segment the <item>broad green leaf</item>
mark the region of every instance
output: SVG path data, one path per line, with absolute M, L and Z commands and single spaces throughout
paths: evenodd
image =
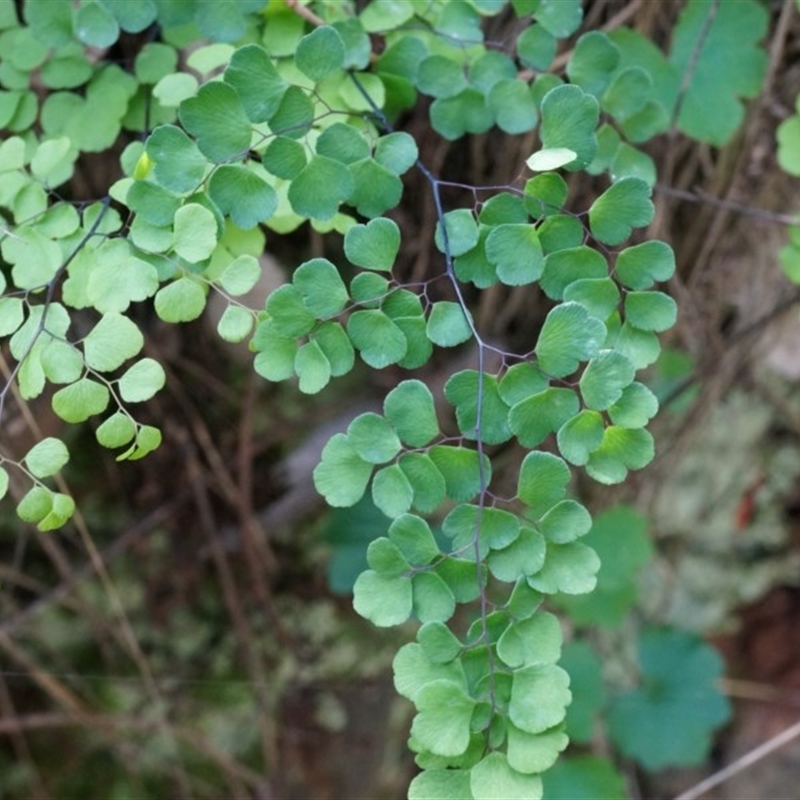
M 408 348 L 407 340 L 402 331 L 386 314 L 378 310 L 362 310 L 352 313 L 347 324 L 347 333 L 354 346 L 360 353 L 363 360 L 375 369 L 380 369 L 399 361 L 405 356 Z
M 625 317 L 628 322 L 639 330 L 662 332 L 667 330 L 673 326 L 677 318 L 677 305 L 671 297 L 661 292 L 645 291 L 643 292 L 629 292 L 625 298 Z
M 453 592 L 445 581 L 436 572 L 420 572 L 412 577 L 413 597 L 413 614 L 422 622 L 444 622 L 451 618 L 455 610 L 456 601 Z
M 566 200 L 568 189 L 566 182 L 557 172 L 545 172 L 526 181 L 524 189 L 523 206 L 531 216 L 538 218 L 551 216 L 562 208 Z M 561 152 L 561 149 L 540 152 L 551 154 Z M 540 234 L 547 228 L 541 225 L 537 230 Z
M 110 372 L 118 368 L 128 359 L 139 353 L 144 344 L 144 337 L 135 323 L 126 316 L 115 313 L 103 314 L 99 321 L 83 340 L 83 347 L 85 362 L 92 369 L 103 372 Z
M 222 213 L 228 215 L 239 228 L 246 230 L 254 227 L 259 223 L 268 220 L 278 209 L 278 196 L 274 189 L 253 169 L 233 164 L 225 164 L 218 167 L 211 176 L 208 186 L 209 196 L 219 208 Z
M 70 318 L 65 308 L 60 303 L 51 303 L 46 309 L 44 305 L 33 306 L 29 308 L 27 319 L 11 338 L 9 344 L 11 355 L 18 360 L 22 360 L 41 337 L 50 338 L 43 333 L 44 329 L 51 335 L 57 337 L 64 337 L 70 325 Z
M 618 147 L 611 162 L 609 169 L 613 182 L 625 177 L 634 177 L 642 179 L 652 188 L 656 184 L 657 172 L 655 163 L 649 155 L 627 143 L 623 142 Z
M 538 120 L 538 110 L 527 83 L 521 80 L 513 79 L 505 79 L 497 82 L 490 90 L 487 95 L 486 102 L 489 110 L 495 117 L 497 126 L 506 133 L 514 135 L 524 133 L 534 128 Z
M 304 36 L 298 44 L 295 53 L 295 62 L 300 71 L 313 81 L 317 83 L 343 67 L 345 56 L 345 47 L 341 37 L 335 29 L 329 26 L 321 26 Z
M 367 561 L 370 568 L 376 572 L 387 577 L 397 577 L 408 571 L 410 566 L 398 547 L 386 537 L 380 537 L 371 542 L 367 550 Z
M 479 215 L 480 231 L 486 226 L 492 227 L 502 224 L 522 224 L 528 222 L 528 217 L 523 200 L 519 196 L 506 192 L 499 192 L 481 204 Z
M 337 377 L 348 373 L 354 367 L 355 353 L 353 347 L 343 327 L 337 322 L 330 321 L 319 325 L 309 337 L 318 344 L 329 363 L 331 376 Z
M 540 521 L 539 528 L 543 535 L 551 542 L 562 544 L 570 542 L 588 533 L 592 526 L 592 518 L 586 509 L 578 503 L 572 500 L 563 500 L 551 509 Z
M 615 268 L 615 276 L 622 284 L 631 289 L 637 290 L 650 289 L 654 283 L 669 280 L 675 272 L 675 258 L 672 248 L 664 242 L 657 240 L 653 240 L 624 249 L 617 257 Z
M 44 375 L 50 382 L 58 384 L 67 384 L 72 383 L 79 379 L 85 367 L 83 356 L 79 349 L 73 344 L 59 340 L 53 339 L 42 349 L 40 361 Z M 4 309 L 0 300 L 0 318 Z
M 643 687 L 622 694 L 613 699 L 608 714 L 608 725 L 611 738 L 624 754 L 637 760 L 647 769 L 656 770 L 669 766 L 698 764 L 707 759 L 713 731 L 729 719 L 731 712 L 730 703 L 716 685 L 723 672 L 723 663 L 718 653 L 694 634 L 684 631 L 650 628 L 641 633 L 638 648 Z M 676 730 L 681 730 L 681 736 L 670 735 Z
M 466 683 L 463 668 L 459 661 L 443 664 L 437 664 L 428 659 L 420 645 L 416 643 L 412 643 L 402 646 L 393 660 L 394 681 L 395 687 L 399 694 L 414 702 L 419 692 L 425 685 L 438 680 L 447 680 L 458 686 L 466 688 Z
M 254 123 L 259 123 L 269 121 L 278 108 L 288 85 L 278 73 L 270 56 L 262 46 L 249 44 L 235 50 L 224 73 L 224 81 L 236 89 L 248 119 Z
M 312 340 L 301 345 L 296 353 L 294 367 L 299 379 L 299 390 L 306 394 L 315 394 L 322 390 L 329 383 L 331 375 L 330 363 L 317 342 Z
M 277 136 L 270 143 L 264 152 L 262 158 L 262 165 L 271 174 L 283 179 L 292 180 L 300 173 L 307 163 L 306 151 L 302 144 L 285 136 Z
M 545 552 L 545 542 L 541 534 L 532 528 L 522 526 L 516 540 L 507 547 L 492 551 L 488 557 L 488 563 L 491 573 L 499 580 L 510 582 L 534 574 L 540 570 L 544 562 Z
M 592 248 L 583 245 L 575 248 L 562 249 L 549 254 L 545 259 L 541 283 L 542 288 L 551 299 L 562 299 L 566 288 L 575 281 L 581 280 L 606 278 L 608 274 L 608 265 L 602 254 Z
M 206 300 L 206 293 L 203 287 L 196 281 L 188 277 L 181 277 L 160 289 L 155 296 L 155 309 L 160 319 L 166 322 L 187 322 L 198 318 L 205 308 Z
M 195 96 L 198 90 L 198 82 L 194 75 L 179 72 L 163 76 L 153 89 L 153 95 L 163 108 L 176 108 L 187 99 Z
M 320 464 L 314 470 L 313 475 L 315 488 L 325 498 L 327 503 L 334 507 L 348 507 L 354 505 L 363 496 L 372 473 L 372 465 L 360 458 L 344 433 L 334 435 L 324 447 Z
M 155 129 L 146 142 L 146 152 L 153 165 L 153 177 L 159 185 L 171 192 L 186 193 L 194 191 L 201 183 L 205 175 L 208 163 L 195 144 L 182 130 L 172 125 L 162 125 Z
M 388 627 L 405 622 L 411 614 L 412 606 L 412 596 L 411 579 L 407 577 L 388 577 L 377 573 L 372 570 L 367 570 L 358 577 L 353 589 L 353 605 L 357 613 L 369 620 L 378 627 Z
M 534 394 L 538 394 L 546 389 L 549 384 L 547 377 L 533 364 L 525 362 L 514 365 L 507 370 L 500 382 L 499 387 L 500 395 L 507 405 L 512 406 Z
M 559 451 L 566 461 L 577 466 L 583 466 L 588 462 L 590 454 L 599 447 L 603 439 L 605 428 L 603 419 L 600 413 L 586 409 L 582 411 L 569 419 L 558 429 L 557 440 Z
M 302 216 L 326 221 L 335 215 L 340 205 L 349 198 L 355 187 L 355 182 L 348 168 L 339 162 L 324 156 L 315 155 L 292 182 L 288 192 L 288 198 L 295 212 Z
M 533 24 L 526 28 L 517 38 L 516 47 L 518 59 L 525 67 L 539 71 L 548 70 L 556 54 L 557 44 L 556 38 L 543 25 Z
M 491 800 L 500 796 L 506 800 L 542 800 L 542 785 L 541 778 L 537 775 L 524 774 L 512 768 L 509 764 L 505 754 L 498 752 L 491 752 L 470 770 L 470 787 L 473 800 Z
M 147 180 L 138 180 L 133 182 L 124 197 L 124 203 L 134 212 L 148 223 L 154 226 L 163 226 L 170 225 L 181 203 L 180 197 L 168 190 Z
M 538 734 L 531 734 L 521 730 L 509 723 L 507 733 L 508 739 L 507 758 L 510 766 L 520 772 L 527 774 L 539 774 L 550 768 L 558 759 L 559 755 L 567 746 L 569 739 L 562 726 L 558 726 L 551 730 Z
M 562 642 L 561 626 L 557 618 L 552 614 L 544 612 L 527 619 L 510 625 L 502 635 L 497 644 L 497 655 L 508 666 L 512 668 L 524 667 L 537 663 L 556 663 L 560 658 Z
M 103 49 L 112 46 L 117 40 L 120 33 L 118 22 L 110 11 L 98 2 L 91 0 L 80 6 L 74 14 L 74 31 L 79 40 L 90 46 Z
M 239 256 L 229 264 L 217 279 L 217 281 L 227 294 L 234 297 L 246 294 L 254 288 L 262 274 L 260 262 L 253 256 L 245 253 Z
M 188 203 L 177 210 L 174 219 L 174 250 L 184 260 L 191 263 L 196 263 L 208 260 L 217 244 L 217 233 L 216 220 L 212 212 L 198 203 Z
M 512 436 L 508 423 L 508 407 L 500 395 L 496 376 L 478 373 L 474 370 L 464 370 L 453 375 L 445 385 L 445 396 L 449 403 L 455 407 L 459 429 L 466 438 L 473 440 L 479 439 L 487 444 L 498 444 L 508 440 Z M 481 418 L 478 422 L 478 408 L 479 404 L 481 408 Z
M 433 303 L 427 323 L 427 335 L 432 342 L 442 347 L 452 347 L 467 341 L 472 335 L 472 329 L 463 309 L 459 303 L 448 301 L 441 301 Z
M 420 517 L 409 514 L 404 514 L 397 518 L 390 527 L 388 535 L 390 540 L 399 548 L 409 563 L 415 566 L 422 566 L 426 565 L 439 556 L 439 550 L 428 523 Z
M 67 181 L 72 176 L 74 163 L 78 155 L 69 137 L 64 136 L 42 142 L 37 148 L 30 162 L 30 169 L 33 176 L 48 187 L 55 187 Z
M 417 633 L 417 638 L 427 658 L 434 663 L 444 664 L 453 661 L 458 655 L 462 648 L 461 642 L 450 630 L 446 625 L 440 622 L 424 623 Z
M 481 580 L 479 581 L 474 560 L 451 557 L 447 557 L 436 565 L 435 572 L 446 582 L 457 602 L 462 603 L 468 603 L 478 599 L 484 580 L 485 572 L 481 569 Z
M 635 367 L 627 357 L 614 350 L 600 350 L 597 355 L 590 360 L 579 381 L 579 386 L 584 403 L 587 408 L 598 411 L 604 411 L 621 397 L 623 390 L 632 383 L 636 372 Z
M 254 368 L 257 373 L 266 379 L 272 381 L 281 381 L 286 380 L 295 374 L 294 366 L 298 348 L 296 338 L 282 335 L 276 330 L 272 320 L 267 320 L 257 327 L 252 343 L 257 353 L 254 362 Z
M 306 307 L 299 289 L 292 284 L 286 284 L 273 291 L 267 299 L 265 307 L 271 319 L 272 328 L 276 334 L 288 338 L 294 338 L 307 335 L 313 328 L 316 322 L 316 318 Z M 264 349 L 257 345 L 259 350 Z
M 606 336 L 606 328 L 600 320 L 590 316 L 584 306 L 573 302 L 566 302 L 550 311 L 540 332 L 536 348 L 539 365 L 544 372 L 554 377 L 565 377 L 576 370 L 580 362 L 592 358 L 599 350 Z
M 431 124 L 435 130 L 447 139 L 452 140 L 458 139 L 466 133 L 483 133 L 491 127 L 494 121 L 494 115 L 488 106 L 485 95 L 472 87 L 468 87 L 453 97 L 436 99 L 432 105 L 430 111 Z
M 466 448 L 446 445 L 438 445 L 431 448 L 429 455 L 444 477 L 447 488 L 447 496 L 458 502 L 467 502 L 488 486 L 491 480 L 491 464 L 485 456 L 481 463 L 477 451 Z
M 516 727 L 526 732 L 536 734 L 541 733 L 561 723 L 564 718 L 566 707 L 571 699 L 568 673 L 553 664 L 537 664 L 514 671 L 509 709 L 510 719 Z
M 414 777 L 408 789 L 408 800 L 453 800 L 457 798 L 461 800 L 474 800 L 470 786 L 470 771 L 463 769 L 426 769 Z
M 597 574 L 597 584 L 590 596 L 572 596 L 558 598 L 558 605 L 567 611 L 576 624 L 587 626 L 618 627 L 637 602 L 640 590 L 638 578 L 642 568 L 653 556 L 653 548 L 647 530 L 647 521 L 643 516 L 627 506 L 618 506 L 602 513 L 598 516 L 583 542 L 594 550 L 600 558 L 601 566 Z
M 526 398 L 515 404 L 510 410 L 508 420 L 510 429 L 524 447 L 532 448 L 537 446 L 551 433 L 557 430 L 578 411 L 579 405 L 577 394 L 571 389 L 559 388 L 550 388 Z
M 654 213 L 654 206 L 650 198 L 650 189 L 646 182 L 638 178 L 626 177 L 611 185 L 592 205 L 589 210 L 589 223 L 592 235 L 602 243 L 613 246 L 619 244 L 630 236 L 633 228 L 645 226 L 652 220 Z
M 393 459 L 401 449 L 401 444 L 393 427 L 384 417 L 368 411 L 356 417 L 350 424 L 347 430 L 348 440 L 360 458 L 372 464 L 380 464 L 385 463 Z
M 201 86 L 196 96 L 190 97 L 181 103 L 179 111 L 180 120 L 186 130 L 197 139 L 199 149 L 208 159 L 220 163 L 244 154 L 249 147 L 251 138 L 250 122 L 238 93 L 230 84 L 220 81 L 212 81 Z
M 682 97 L 678 122 L 681 129 L 691 137 L 719 146 L 725 144 L 740 126 L 744 117 L 744 108 L 738 97 L 753 98 L 760 92 L 768 61 L 767 53 L 759 44 L 767 32 L 770 16 L 760 3 L 749 0 L 732 5 L 724 3 L 713 7 L 708 0 L 691 0 L 683 9 L 673 33 L 670 61 L 678 77 L 691 70 L 691 78 Z
M 576 756 L 569 758 L 561 759 L 543 775 L 543 780 L 545 795 L 549 800 L 595 800 L 599 798 L 623 798 L 627 797 L 624 779 L 608 759 L 595 756 Z
M 377 471 L 372 481 L 372 496 L 374 504 L 387 516 L 391 518 L 396 518 L 410 511 L 414 495 L 413 488 L 398 464 L 393 464 Z
M 396 222 L 386 218 L 371 219 L 366 225 L 356 225 L 349 229 L 345 235 L 344 242 L 345 254 L 350 262 L 358 266 L 375 270 L 387 271 L 391 269 L 400 247 L 400 232 Z
M 619 62 L 620 55 L 617 46 L 603 33 L 599 31 L 591 31 L 584 34 L 578 39 L 566 68 L 570 82 L 579 86 L 588 93 L 598 97 L 602 94 L 610 81 L 611 77 Z
M 355 16 L 333 22 L 332 26 L 340 35 L 345 47 L 345 55 L 343 67 L 347 69 L 352 68 L 363 69 L 368 66 L 372 52 L 372 47 L 370 39 L 360 21 Z
M 13 264 L 11 276 L 15 286 L 19 289 L 37 289 L 44 286 L 52 280 L 60 268 L 63 261 L 62 251 L 58 244 L 33 227 L 17 228 L 13 236 L 3 237 L 0 247 L 4 261 Z
M 489 261 L 485 248 L 487 238 L 492 229 L 487 225 L 481 225 L 479 229 L 479 237 L 477 245 L 464 255 L 454 258 L 454 271 L 457 277 L 463 282 L 471 281 L 479 288 L 487 288 L 499 282 L 495 266 Z
M 619 483 L 625 479 L 628 469 L 639 469 L 647 465 L 654 456 L 654 446 L 651 434 L 642 428 L 626 429 L 612 425 L 606 428 L 601 445 L 591 453 L 586 468 L 589 475 L 600 483 L 609 484 Z
M 585 236 L 584 228 L 580 221 L 574 217 L 566 214 L 553 214 L 545 218 L 538 227 L 539 237 L 543 250 L 546 255 L 562 249 L 578 247 L 583 244 Z M 537 209 L 536 215 L 541 215 L 542 209 Z
M 570 595 L 582 595 L 594 591 L 597 581 L 597 573 L 600 567 L 600 561 L 594 550 L 581 542 L 573 542 L 561 545 L 548 543 L 544 566 L 536 575 L 528 577 L 528 582 L 531 587 L 545 594 L 563 593 Z
M 227 306 L 217 324 L 217 332 L 221 339 L 225 341 L 234 343 L 244 341 L 251 333 L 253 328 L 254 318 L 252 312 L 245 308 L 231 304 Z
M 607 412 L 613 424 L 623 428 L 637 428 L 644 427 L 651 418 L 657 413 L 659 406 L 658 399 L 647 387 L 635 381 L 624 390 L 620 399 L 608 408 Z
M 399 176 L 408 171 L 416 162 L 418 158 L 418 147 L 413 137 L 404 132 L 393 132 L 379 137 L 375 149 L 374 158 L 377 163 Z
M 20 519 L 26 522 L 33 524 L 39 523 L 49 515 L 53 507 L 53 499 L 54 493 L 45 487 L 37 485 L 31 488 L 22 498 L 19 502 L 16 508 L 16 512 Z
M 537 518 L 542 516 L 563 498 L 571 476 L 569 468 L 562 459 L 550 453 L 535 451 L 528 454 L 523 461 L 519 476 L 517 493 L 520 500 L 530 507 L 530 513 Z
M 626 321 L 622 326 L 613 345 L 615 349 L 629 358 L 637 370 L 645 368 L 656 361 L 660 352 L 660 345 L 657 337 L 653 332 L 640 330 Z
M 292 282 L 299 291 L 306 309 L 317 318 L 322 319 L 338 315 L 343 309 L 349 299 L 346 288 L 341 278 L 338 270 L 331 262 L 324 258 L 315 258 L 300 265 L 293 275 Z
M 316 143 L 316 151 L 318 155 L 329 157 L 347 166 L 370 156 L 370 146 L 366 139 L 358 129 L 345 123 L 337 122 L 325 129 L 319 137 Z
M 24 308 L 22 299 L 17 297 L 0 297 L 0 336 L 9 336 L 15 332 L 23 323 L 24 319 Z
M 479 235 L 477 223 L 472 212 L 467 209 L 458 209 L 444 214 L 444 233 L 441 222 L 437 225 L 435 240 L 436 247 L 443 253 L 448 253 L 453 257 L 462 255 L 470 250 L 477 244 Z
M 270 128 L 275 134 L 295 139 L 301 138 L 308 132 L 314 119 L 314 105 L 306 92 L 297 86 L 290 86 L 285 92 L 278 109 L 270 120 Z
M 394 173 L 383 167 L 370 157 L 351 164 L 349 168 L 354 182 L 354 188 L 348 199 L 348 203 L 355 208 L 360 215 L 369 218 L 374 218 L 397 206 L 402 196 L 402 182 Z
M 653 85 L 650 75 L 642 67 L 632 66 L 621 70 L 617 72 L 603 94 L 601 100 L 601 106 L 604 111 L 622 122 L 628 119 L 641 110 L 649 98 Z
M 401 441 L 409 447 L 423 447 L 439 434 L 439 426 L 432 394 L 426 385 L 418 380 L 408 380 L 401 383 L 387 395 L 384 401 L 384 414 L 394 427 Z
M 119 381 L 119 391 L 123 400 L 130 403 L 146 401 L 156 394 L 165 385 L 166 377 L 163 367 L 155 360 L 151 358 L 145 358 L 138 361 L 127 370 L 121 377 Z
M 69 460 L 69 453 L 64 443 L 59 439 L 52 437 L 46 437 L 40 441 L 29 450 L 24 459 L 25 465 L 30 473 L 37 478 L 44 478 L 53 475 L 62 469 Z
M 122 411 L 117 411 L 105 420 L 97 429 L 95 433 L 98 443 L 102 446 L 108 448 L 114 448 L 121 447 L 128 444 L 134 439 L 136 432 L 136 425 L 128 414 Z
M 148 42 L 139 51 L 134 62 L 134 73 L 137 79 L 141 84 L 154 85 L 165 76 L 175 72 L 178 64 L 178 53 L 173 46 L 159 42 Z M 138 5 L 145 6 L 150 5 L 155 9 L 155 4 L 144 3 L 140 4 L 129 3 L 130 6 Z
M 586 307 L 590 315 L 605 322 L 617 308 L 619 301 L 619 291 L 614 281 L 609 278 L 599 278 L 597 279 L 582 279 L 574 281 L 566 286 L 563 291 L 563 300 L 576 302 Z
M 359 18 L 365 30 L 370 33 L 374 33 L 392 30 L 400 26 L 412 18 L 415 13 L 414 3 L 410 0 L 372 0 L 360 14 Z
M 536 228 L 532 225 L 502 224 L 493 228 L 487 237 L 485 247 L 487 257 L 496 268 L 497 274 L 501 281 L 507 285 L 516 286 L 532 283 L 542 275 L 543 255 Z
M 162 441 L 162 435 L 159 429 L 152 426 L 145 425 L 141 425 L 137 427 L 136 437 L 134 443 L 128 450 L 117 456 L 117 461 L 128 460 L 134 461 L 141 459 L 158 448 Z
M 110 393 L 106 386 L 88 378 L 82 378 L 74 383 L 59 390 L 52 396 L 52 407 L 54 412 L 65 421 L 73 424 L 86 421 L 90 417 L 102 413 L 106 408 L 110 400 Z
M 399 460 L 399 465 L 404 475 L 413 489 L 413 508 L 423 513 L 429 513 L 435 510 L 444 501 L 446 494 L 446 485 L 443 476 L 429 456 L 424 453 L 405 453 Z
M 541 105 L 541 125 L 540 132 L 543 149 L 565 148 L 575 152 L 578 157 L 566 168 L 579 169 L 589 164 L 594 157 L 597 147 L 597 138 L 595 133 L 599 117 L 599 107 L 596 99 L 576 85 L 562 85 L 554 88 L 545 95 Z
M 556 38 L 564 38 L 569 36 L 579 28 L 583 18 L 583 12 L 580 0 L 541 0 L 534 12 L 537 21 Z
M 448 98 L 456 95 L 467 87 L 467 79 L 462 66 L 455 61 L 443 55 L 435 54 L 423 59 L 419 65 L 417 75 L 417 87 L 424 93 L 436 98 Z
M 453 540 L 453 549 L 458 550 L 471 545 L 477 540 L 483 557 L 490 549 L 502 549 L 507 547 L 519 536 L 520 530 L 519 518 L 515 514 L 499 509 L 468 504 L 455 506 L 442 523 L 442 532 Z

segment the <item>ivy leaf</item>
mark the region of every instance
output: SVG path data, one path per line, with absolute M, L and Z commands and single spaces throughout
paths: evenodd
M 288 198 L 295 212 L 301 216 L 321 220 L 328 220 L 336 214 L 340 205 L 350 197 L 355 187 L 355 183 L 349 169 L 339 162 L 324 156 L 315 155 L 291 183 L 288 192 Z
M 315 82 L 319 82 L 343 67 L 345 56 L 345 46 L 340 35 L 332 26 L 320 26 L 302 38 L 298 44 L 295 53 L 295 62 L 300 71 Z
M 87 365 L 93 369 L 103 372 L 113 371 L 128 359 L 136 355 L 144 346 L 144 338 L 135 323 L 124 315 L 113 313 L 102 315 L 100 320 L 83 340 L 84 357 Z
M 379 627 L 388 627 L 401 624 L 407 620 L 412 611 L 412 595 L 411 580 L 407 577 L 390 577 L 379 574 L 372 570 L 367 570 L 358 577 L 353 588 L 353 605 L 357 613 Z
M 625 316 L 627 321 L 640 330 L 662 332 L 667 330 L 673 326 L 677 318 L 677 305 L 671 297 L 661 292 L 645 291 L 647 292 L 629 292 L 625 299 Z
M 363 496 L 372 473 L 372 465 L 360 458 L 345 434 L 340 433 L 334 435 L 324 447 L 320 463 L 313 471 L 314 484 L 317 490 L 325 499 L 328 504 L 334 507 L 347 507 L 355 505 Z
M 380 369 L 399 361 L 406 355 L 408 344 L 402 330 L 386 314 L 378 310 L 363 310 L 352 313 L 347 324 L 347 333 L 354 346 L 360 353 L 363 360 L 375 369 Z
M 92 416 L 102 413 L 106 408 L 110 400 L 110 394 L 106 386 L 88 378 L 82 378 L 74 383 L 59 390 L 52 396 L 52 409 L 64 421 L 73 424 L 86 421 Z
M 633 177 L 625 177 L 610 186 L 592 205 L 589 210 L 589 224 L 593 236 L 603 243 L 609 245 L 617 245 L 629 237 L 633 228 L 648 225 L 653 218 L 655 209 L 650 197 L 650 189 L 646 181 Z
M 673 249 L 663 241 L 653 240 L 624 249 L 617 257 L 615 268 L 615 277 L 625 286 L 634 290 L 650 289 L 656 282 L 668 281 L 675 272 L 675 259 Z
M 566 707 L 570 702 L 569 676 L 563 669 L 553 664 L 535 664 L 514 671 L 509 708 L 510 719 L 517 728 L 528 733 L 539 734 L 561 723 L 565 717 Z
M 165 385 L 166 377 L 163 367 L 155 360 L 151 358 L 144 358 L 132 365 L 121 377 L 119 381 L 119 390 L 121 398 L 126 402 L 132 403 L 146 401 L 156 394 Z
M 520 500 L 530 507 L 530 513 L 538 518 L 542 516 L 563 498 L 571 476 L 569 468 L 561 458 L 550 453 L 535 451 L 528 454 L 523 461 L 519 474 L 517 494 Z
M 573 302 L 565 302 L 550 311 L 540 332 L 536 347 L 536 351 L 541 369 L 546 373 L 557 378 L 566 376 L 574 372 L 580 362 L 592 358 L 599 350 L 606 336 L 606 328 L 600 320 L 590 316 L 584 306 Z
M 426 329 L 428 338 L 434 343 L 442 347 L 451 347 L 462 343 L 471 338 L 472 334 L 470 323 L 464 311 L 459 303 L 447 301 L 440 301 L 433 304 L 427 323 Z
M 613 698 L 608 714 L 608 727 L 611 738 L 624 754 L 637 760 L 648 770 L 657 770 L 668 766 L 699 764 L 707 758 L 711 743 L 711 733 L 730 718 L 731 711 L 729 702 L 716 685 L 723 672 L 723 664 L 719 654 L 693 633 L 666 629 L 646 629 L 639 638 L 638 651 L 643 683 L 642 687 Z M 670 733 L 678 728 L 682 736 L 676 737 Z
M 371 219 L 366 225 L 356 225 L 350 228 L 345 235 L 344 242 L 345 254 L 349 261 L 357 266 L 375 270 L 387 271 L 391 269 L 400 247 L 400 232 L 396 222 L 386 218 Z
M 552 89 L 545 95 L 541 105 L 541 123 L 540 132 L 543 149 L 547 150 L 559 148 L 569 149 L 576 153 L 576 159 L 566 167 L 570 169 L 582 169 L 591 162 L 597 149 L 596 130 L 599 118 L 599 106 L 597 100 L 578 86 L 574 85 L 561 85 Z
M 508 421 L 511 430 L 523 446 L 529 448 L 536 447 L 552 432 L 557 430 L 578 412 L 579 402 L 577 395 L 572 389 L 560 388 L 549 388 L 524 399 L 517 403 L 510 409 Z
M 253 124 L 269 121 L 279 107 L 288 85 L 277 71 L 270 56 L 263 47 L 251 43 L 235 50 L 224 73 L 224 81 L 236 89 L 248 118 Z
M 532 225 L 502 224 L 493 227 L 486 240 L 485 251 L 490 262 L 496 267 L 497 275 L 505 285 L 518 286 L 534 282 L 542 275 L 543 255 L 536 228 Z
M 491 752 L 470 770 L 470 783 L 471 795 L 474 800 L 491 800 L 497 797 L 501 797 L 505 800 L 542 800 L 542 785 L 541 778 L 537 775 L 530 775 L 524 774 L 512 768 L 509 764 L 505 754 L 498 752 Z
M 266 221 L 276 212 L 278 205 L 278 198 L 274 189 L 258 174 L 252 169 L 239 165 L 225 164 L 218 167 L 211 176 L 208 186 L 208 194 L 222 213 L 228 215 L 238 227 L 245 230 L 253 228 L 260 222 Z
M 579 384 L 584 403 L 587 408 L 598 411 L 602 411 L 606 409 L 620 398 L 624 389 L 631 384 L 635 376 L 635 367 L 627 357 L 614 350 L 602 350 L 590 360 L 580 379 Z
M 409 447 L 422 447 L 429 443 L 439 432 L 439 426 L 432 394 L 426 385 L 418 380 L 408 380 L 401 383 L 387 395 L 384 401 L 384 414 L 394 427 L 401 441 Z
M 179 117 L 184 127 L 189 133 L 197 138 L 200 151 L 209 159 L 218 163 L 226 161 L 242 154 L 250 147 L 251 133 L 250 123 L 241 100 L 236 90 L 230 85 L 221 81 L 212 81 L 201 86 L 196 96 L 188 98 L 180 104 Z
M 65 444 L 61 440 L 54 437 L 46 437 L 31 448 L 24 458 L 24 463 L 31 474 L 38 478 L 44 478 L 55 474 L 69 462 L 69 454 Z

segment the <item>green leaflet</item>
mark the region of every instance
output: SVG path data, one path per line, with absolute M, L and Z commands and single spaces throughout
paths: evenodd
M 617 245 L 629 237 L 633 228 L 645 226 L 653 219 L 654 207 L 650 197 L 650 188 L 642 179 L 631 177 L 625 177 L 613 184 L 593 203 L 589 210 L 589 222 L 592 233 L 600 242 L 610 245 Z

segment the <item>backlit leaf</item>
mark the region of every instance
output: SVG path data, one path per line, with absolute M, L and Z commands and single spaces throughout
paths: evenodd
M 132 365 L 121 377 L 119 381 L 119 392 L 123 400 L 130 403 L 137 402 L 142 402 L 149 399 L 159 391 L 165 385 L 166 377 L 163 367 L 155 360 L 151 358 L 144 358 Z
M 65 445 L 61 440 L 54 437 L 46 437 L 33 446 L 28 452 L 24 459 L 25 465 L 32 475 L 38 478 L 44 478 L 53 475 L 63 468 L 69 460 L 69 453 Z
M 84 357 L 87 365 L 93 369 L 103 372 L 113 371 L 128 359 L 139 353 L 144 344 L 144 337 L 134 322 L 124 315 L 113 313 L 104 314 L 83 341 Z

